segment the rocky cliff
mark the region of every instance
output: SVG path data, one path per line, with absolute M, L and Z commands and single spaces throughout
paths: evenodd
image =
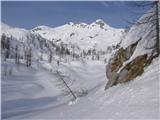
M 153 22 L 146 22 L 145 24 L 137 25 L 138 24 L 133 25 L 124 39 L 123 39 L 119 49 L 117 50 L 113 56 L 109 61 L 106 67 L 106 75 L 108 79 L 105 89 L 107 89 L 112 86 L 121 83 L 127 82 L 143 74 L 145 67 L 147 67 L 157 55 L 156 47 L 154 46 L 157 46 L 156 35 L 156 27 L 155 23 L 153 26 Z M 145 15 L 141 17 L 138 21 L 140 23 L 144 22 L 149 15 L 150 14 L 145 14 Z

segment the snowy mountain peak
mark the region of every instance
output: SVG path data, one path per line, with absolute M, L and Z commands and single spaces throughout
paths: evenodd
M 62 42 L 66 44 L 73 44 L 77 46 L 81 49 L 84 50 L 88 50 L 96 46 L 98 50 L 105 50 L 107 44 L 107 46 L 119 43 L 120 40 L 124 30 L 123 29 L 119 29 L 113 28 L 107 25 L 103 20 L 99 19 L 94 22 L 90 24 L 88 24 L 81 22 L 71 22 L 69 23 L 58 27 L 52 28 L 47 29 L 46 27 L 42 27 L 40 26 L 32 30 L 34 32 L 39 34 L 44 38 L 51 41 L 58 41 L 58 43 L 60 43 Z
M 111 27 L 107 24 L 101 19 L 97 19 L 96 21 L 90 24 L 90 26 L 95 27 L 100 27 L 102 29 L 106 29 L 104 30 L 111 29 L 113 28 Z
M 87 24 L 83 22 L 78 22 L 80 21 L 76 22 L 71 22 L 67 25 L 70 25 L 74 27 L 83 28 L 91 28 L 89 29 L 97 27 L 98 29 L 100 26 L 101 29 L 108 28 L 112 28 L 110 26 L 105 23 L 102 19 L 97 19 L 97 20 L 91 23 L 92 24 Z
M 68 24 L 74 27 L 84 28 L 88 26 L 86 23 L 80 22 L 71 22 Z
M 97 23 L 102 23 L 106 24 L 102 19 L 98 19 L 94 22 L 96 23 L 99 24 Z
M 38 26 L 32 29 L 33 33 L 35 31 L 43 30 L 52 29 L 50 27 L 42 25 L 43 26 Z

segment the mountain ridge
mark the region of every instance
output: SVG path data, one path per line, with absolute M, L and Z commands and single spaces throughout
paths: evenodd
M 103 20 L 99 19 L 98 19 L 90 24 L 82 23 L 76 23 L 70 22 L 69 24 L 61 25 L 63 26 L 53 27 L 45 26 L 43 25 L 32 28 L 34 29 L 29 30 L 22 28 L 15 27 L 11 27 L 8 25 L 4 23 L 1 24 L 2 29 L 2 33 L 3 33 L 7 34 L 16 38 L 20 41 L 22 39 L 27 39 L 28 34 L 37 35 L 37 34 L 44 38 L 45 39 L 53 42 L 58 44 L 62 43 L 67 44 L 72 44 L 78 47 L 83 50 L 95 49 L 104 51 L 105 50 L 108 48 L 105 46 L 110 46 L 118 44 L 123 33 L 124 33 L 124 29 L 119 29 L 113 28 L 106 24 Z
M 51 41 L 58 41 L 58 40 L 66 44 L 68 44 L 68 42 L 70 42 L 77 45 L 81 48 L 85 50 L 88 50 L 93 48 L 93 46 L 97 46 L 97 49 L 100 50 L 104 50 L 107 44 L 112 45 L 113 42 L 113 44 L 117 44 L 120 42 L 120 38 L 124 32 L 124 29 L 119 29 L 113 28 L 106 24 L 103 20 L 99 19 L 89 24 L 78 22 L 74 22 L 76 23 L 71 22 L 68 24 L 67 24 L 53 28 L 46 26 L 38 26 L 30 30 L 32 31 L 32 32 L 40 34 L 42 37 L 47 39 Z

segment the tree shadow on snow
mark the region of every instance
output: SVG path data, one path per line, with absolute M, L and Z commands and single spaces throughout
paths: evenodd
M 14 100 L 4 101 L 2 104 L 2 120 L 5 119 L 16 116 L 21 115 L 23 115 L 35 112 L 39 112 L 43 111 L 47 109 L 51 109 L 51 108 L 53 109 L 64 105 L 68 103 L 54 104 L 57 100 L 58 95 L 53 97 L 46 97 L 42 98 L 26 99 L 22 99 Z

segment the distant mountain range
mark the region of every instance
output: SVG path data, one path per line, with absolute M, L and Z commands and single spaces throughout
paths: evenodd
M 27 40 L 27 36 L 30 36 L 39 35 L 45 39 L 51 41 L 58 44 L 59 43 L 63 42 L 63 43 L 68 45 L 71 44 L 75 46 L 76 46 L 82 50 L 87 50 L 92 49 L 94 48 L 98 50 L 102 50 L 102 51 L 107 49 L 106 45 L 107 46 L 115 45 L 120 42 L 120 40 L 124 32 L 124 29 L 119 29 L 113 28 L 106 24 L 103 20 L 99 19 L 94 22 L 90 24 L 82 23 L 75 23 L 71 22 L 68 24 L 63 25 L 58 27 L 53 28 L 46 26 L 38 26 L 30 30 L 28 30 L 21 28 L 14 28 L 2 23 L 2 33 L 6 34 L 6 35 L 14 37 L 16 39 L 21 42 Z

